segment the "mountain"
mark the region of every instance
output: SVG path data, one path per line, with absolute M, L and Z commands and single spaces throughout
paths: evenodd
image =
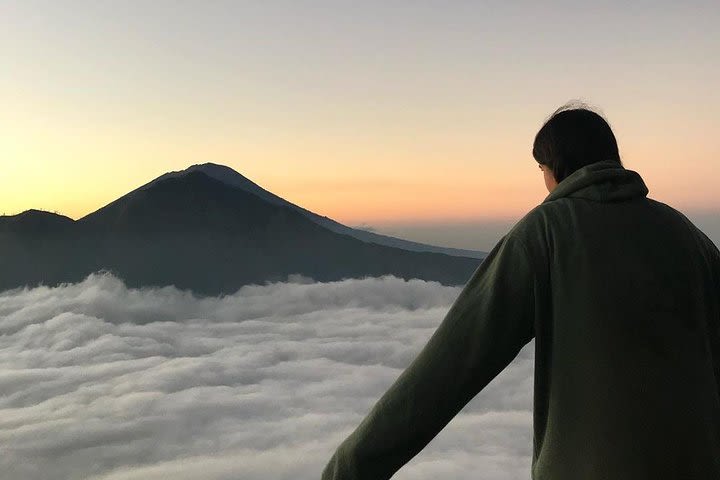
M 375 233 L 359 229 L 352 228 L 337 222 L 325 216 L 321 216 L 302 207 L 296 205 L 264 189 L 228 166 L 211 163 L 193 165 L 186 169 L 181 171 L 168 172 L 140 188 L 146 188 L 158 181 L 183 175 L 196 171 L 200 171 L 215 179 L 254 194 L 272 204 L 289 207 L 297 211 L 313 222 L 326 228 L 336 233 L 344 234 L 363 241 L 414 251 L 444 253 L 450 255 L 482 259 L 486 256 L 486 252 L 471 250 L 442 247 L 415 242 Z
M 71 218 L 54 213 L 34 209 L 30 209 L 19 214 L 10 216 L 0 216 L 0 232 L 22 232 L 38 234 L 49 233 L 57 231 L 62 231 L 66 229 L 71 228 L 74 222 Z
M 264 197 L 196 168 L 164 175 L 136 189 L 77 221 L 48 212 L 30 210 L 17 215 L 0 217 L 0 290 L 41 283 L 48 285 L 82 280 L 89 273 L 100 270 L 111 270 L 131 287 L 171 285 L 206 295 L 230 293 L 247 284 L 286 280 L 290 274 L 301 274 L 319 281 L 327 281 L 390 274 L 407 279 L 414 278 L 437 281 L 446 285 L 463 285 L 481 262 L 477 258 L 461 257 L 432 252 L 417 252 L 360 240 L 331 230 L 313 221 L 293 207 Z

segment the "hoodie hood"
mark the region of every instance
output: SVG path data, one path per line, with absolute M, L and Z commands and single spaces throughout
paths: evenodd
M 629 200 L 635 198 L 647 196 L 649 191 L 640 175 L 635 171 L 626 169 L 614 161 L 606 160 L 587 165 L 575 171 L 557 184 L 554 190 L 545 198 L 544 203 L 564 197 L 582 198 L 602 202 L 613 202 Z

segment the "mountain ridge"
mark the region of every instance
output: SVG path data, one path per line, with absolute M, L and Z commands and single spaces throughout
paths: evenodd
M 163 175 L 150 182 L 141 188 L 145 187 L 168 176 L 179 175 L 194 171 L 202 171 L 212 177 L 236 187 L 240 188 L 255 194 L 269 202 L 294 208 L 314 222 L 337 233 L 348 235 L 363 241 L 415 251 L 423 251 L 443 253 L 451 255 L 482 259 L 486 256 L 488 252 L 437 246 L 398 238 L 347 226 L 326 216 L 320 215 L 286 200 L 279 196 L 265 189 L 233 169 L 225 165 L 207 162 L 200 164 L 194 164 L 183 170 L 170 172 Z
M 22 225 L 27 218 L 62 219 L 41 232 L 32 229 L 2 228 L 0 234 L 0 270 L 5 274 L 0 280 L 0 290 L 25 285 L 80 281 L 94 271 L 109 270 L 133 287 L 173 285 L 207 295 L 230 293 L 247 284 L 286 280 L 290 275 L 299 274 L 319 282 L 390 274 L 406 279 L 417 278 L 449 285 L 463 285 L 481 262 L 477 259 L 432 252 L 416 252 L 360 240 L 348 235 L 339 234 L 313 222 L 294 208 L 269 202 L 256 195 L 213 178 L 201 171 L 192 171 L 185 174 L 161 177 L 136 189 L 78 220 L 38 211 L 16 216 Z M 10 225 L 8 218 L 0 219 L 0 225 Z
M 202 172 L 210 177 L 253 194 L 268 202 L 289 207 L 299 212 L 315 223 L 324 227 L 336 233 L 344 234 L 363 241 L 418 252 L 434 252 L 463 257 L 482 259 L 486 256 L 487 252 L 475 250 L 439 246 L 408 240 L 348 226 L 334 220 L 326 216 L 320 215 L 286 200 L 262 187 L 230 167 L 210 162 L 192 165 L 182 170 L 167 172 L 125 194 L 120 197 L 74 221 L 87 221 L 125 197 L 137 195 L 141 192 L 167 179 L 185 175 L 198 171 Z M 30 209 L 18 215 L 35 209 Z

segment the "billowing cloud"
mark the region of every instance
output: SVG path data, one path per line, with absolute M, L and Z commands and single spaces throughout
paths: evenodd
M 95 274 L 76 284 L 0 292 L 0 479 L 60 479 L 133 480 L 174 479 L 317 479 L 332 453 L 424 346 L 461 290 L 419 280 L 407 281 L 390 276 L 318 284 L 297 275 L 285 283 L 247 286 L 230 296 L 200 297 L 174 288 L 130 289 L 110 274 Z M 529 342 L 514 361 L 462 410 L 423 451 L 397 473 L 395 479 L 435 479 L 442 476 L 460 479 L 529 479 L 532 444 L 532 383 L 534 342 Z

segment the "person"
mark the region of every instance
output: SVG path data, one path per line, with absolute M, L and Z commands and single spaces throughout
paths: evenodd
M 532 152 L 544 176 L 549 195 L 506 233 L 479 265 L 423 349 L 336 450 L 322 472 L 322 480 L 381 480 L 390 478 L 429 443 L 461 409 L 514 359 L 521 348 L 534 338 L 533 447 L 531 473 L 533 480 L 667 479 L 720 480 L 720 251 L 682 212 L 647 196 L 649 191 L 640 174 L 623 166 L 614 134 L 604 117 L 586 105 L 570 102 L 553 112 L 536 135 Z

